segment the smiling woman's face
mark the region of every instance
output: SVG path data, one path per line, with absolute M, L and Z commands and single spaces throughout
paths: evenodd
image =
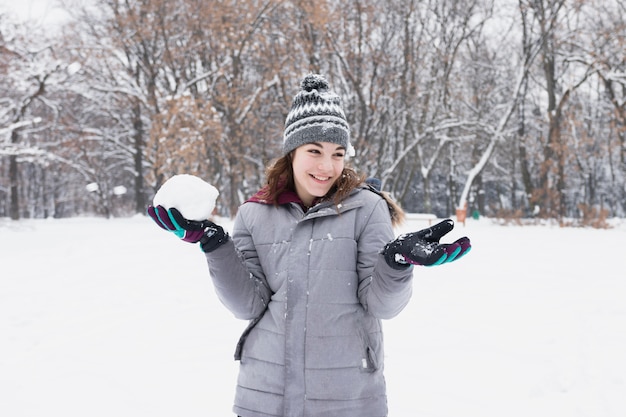
M 300 146 L 294 151 L 292 163 L 296 192 L 305 205 L 311 206 L 314 199 L 326 195 L 332 186 L 342 173 L 344 165 L 345 148 L 339 145 L 327 142 L 314 142 Z

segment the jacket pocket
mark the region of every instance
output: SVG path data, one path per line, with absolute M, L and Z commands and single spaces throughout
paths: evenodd
M 362 360 L 362 370 L 365 372 L 374 372 L 378 370 L 379 366 L 376 354 L 371 346 L 366 346 L 364 354 L 364 358 Z
M 360 367 L 362 372 L 374 372 L 378 370 L 380 365 L 378 360 L 378 356 L 372 340 L 372 336 L 363 325 L 363 323 L 359 323 L 358 330 L 362 346 L 361 350 L 362 354 Z

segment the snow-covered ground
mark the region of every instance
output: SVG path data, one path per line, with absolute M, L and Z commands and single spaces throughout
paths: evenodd
M 230 415 L 238 364 L 232 358 L 235 344 L 246 323 L 234 319 L 215 297 L 201 251 L 156 227 L 146 216 L 128 219 L 0 220 L 0 417 L 198 417 Z M 623 261 L 626 245 L 626 222 L 611 230 L 565 229 L 550 226 L 502 227 L 484 219 L 457 226 L 450 239 L 466 234 L 472 239 L 473 250 L 464 260 L 439 267 L 415 269 L 414 295 L 410 305 L 396 318 L 386 322 L 386 364 L 390 417 L 624 417 L 626 413 L 626 274 Z M 423 228 L 424 223 L 412 222 L 398 232 Z

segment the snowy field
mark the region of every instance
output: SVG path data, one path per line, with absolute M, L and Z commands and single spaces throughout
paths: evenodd
M 201 250 L 159 229 L 145 216 L 128 219 L 0 220 L 0 417 L 184 417 L 230 416 L 238 363 L 232 360 L 236 340 L 246 323 L 234 319 L 215 297 Z M 556 227 L 501 227 L 483 219 L 456 226 L 450 239 L 466 234 L 472 239 L 473 251 L 459 262 L 438 267 L 415 269 L 414 295 L 410 305 L 396 318 L 386 322 L 386 364 L 390 417 L 625 417 L 626 409 L 626 222 L 611 230 L 563 229 Z M 413 221 L 398 232 L 421 229 L 426 224 Z

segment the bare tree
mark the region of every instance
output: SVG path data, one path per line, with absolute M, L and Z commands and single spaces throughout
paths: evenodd
M 8 158 L 8 174 L 9 216 L 16 221 L 27 211 L 20 200 L 27 188 L 35 184 L 29 184 L 29 179 L 35 181 L 28 173 L 20 174 L 20 163 L 46 164 L 55 157 L 49 153 L 50 144 L 44 140 L 58 121 L 60 103 L 56 101 L 55 92 L 73 74 L 70 65 L 60 57 L 56 46 L 48 36 L 34 26 L 12 24 L 5 20 L 5 16 L 0 16 L 0 72 L 3 80 L 1 90 L 3 107 L 0 111 L 0 133 L 7 140 L 0 142 L 0 154 Z
M 144 0 L 137 2 L 97 0 L 87 9 L 69 8 L 80 17 L 65 29 L 67 38 L 25 37 L 26 31 L 0 19 L 0 70 L 3 76 L 0 116 L 0 216 L 64 216 L 87 212 L 110 216 L 144 211 L 150 197 L 169 176 L 184 172 L 200 176 L 220 188 L 219 214 L 230 215 L 264 182 L 264 166 L 279 153 L 285 116 L 302 75 L 312 71 L 324 73 L 343 100 L 357 153 L 352 162 L 363 173 L 381 178 L 384 186 L 408 209 L 447 215 L 468 203 L 489 216 L 504 208 L 530 215 L 535 204 L 545 217 L 586 216 L 586 207 L 605 206 L 614 213 L 625 213 L 624 40 L 623 1 L 519 0 L 516 5 L 488 0 L 459 1 L 365 0 L 307 2 L 270 0 L 223 2 Z

